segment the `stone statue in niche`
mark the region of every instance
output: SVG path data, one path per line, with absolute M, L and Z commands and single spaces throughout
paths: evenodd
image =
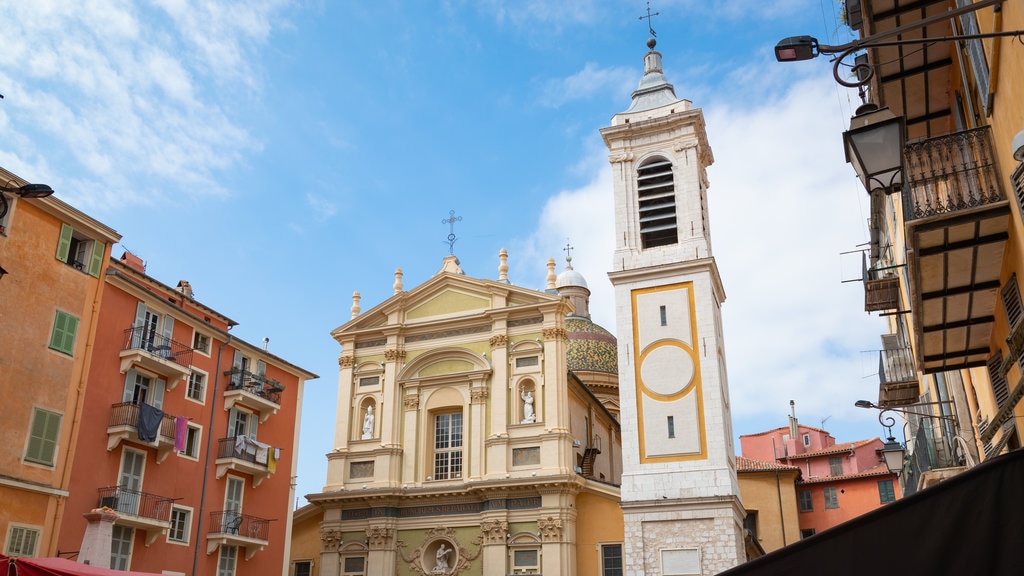
M 374 430 L 374 423 L 373 404 L 367 406 L 366 412 L 363 421 L 361 439 L 369 439 L 373 438 Z
M 531 390 L 522 390 L 521 397 L 523 402 L 522 409 L 523 418 L 522 418 L 521 423 L 523 424 L 536 422 L 536 416 L 534 408 L 534 398 Z
M 444 542 L 442 542 L 437 551 L 435 557 L 435 565 L 432 571 L 435 574 L 444 574 L 449 572 L 448 556 L 452 549 L 450 548 L 446 548 Z

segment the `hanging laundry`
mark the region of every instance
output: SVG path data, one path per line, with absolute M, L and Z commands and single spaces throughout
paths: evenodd
M 268 472 L 272 473 L 276 472 L 276 466 L 277 460 L 280 454 L 280 448 L 272 448 L 269 452 L 268 457 L 267 468 Z
M 137 405 L 138 407 L 138 416 L 137 429 L 139 441 L 152 442 L 156 440 L 159 433 L 164 414 L 162 410 L 156 408 L 145 403 L 141 403 Z
M 246 450 L 246 446 L 248 438 L 244 435 L 239 435 L 235 437 L 234 452 L 237 455 L 242 455 Z
M 268 465 L 268 452 L 271 446 L 254 440 L 249 440 L 255 447 L 254 461 L 258 464 Z
M 174 450 L 180 452 L 184 450 L 187 437 L 187 426 L 188 418 L 181 416 L 175 417 L 175 433 Z

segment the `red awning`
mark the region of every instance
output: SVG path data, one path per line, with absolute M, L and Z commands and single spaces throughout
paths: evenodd
M 62 558 L 20 558 L 8 557 L 0 554 L 0 564 L 6 572 L 2 576 L 158 576 L 151 573 L 113 570 L 84 564 Z

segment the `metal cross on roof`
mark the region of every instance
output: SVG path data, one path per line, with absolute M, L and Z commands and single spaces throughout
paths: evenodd
M 651 25 L 651 18 L 655 16 L 659 16 L 661 12 L 654 12 L 652 15 L 651 11 L 650 2 L 647 2 L 647 9 L 646 7 L 647 15 L 645 16 L 640 16 L 639 20 L 647 19 L 648 23 L 649 31 L 651 37 L 656 37 L 656 34 Z
M 449 217 L 442 219 L 442 224 L 449 224 L 450 228 L 450 232 L 447 238 L 447 242 L 449 245 L 450 255 L 454 255 L 454 244 L 456 240 L 456 236 L 454 233 L 454 223 L 462 220 L 462 216 L 455 216 L 455 210 L 449 210 Z
M 572 259 L 571 252 L 574 248 L 569 241 L 567 237 L 567 244 L 563 249 L 566 253 L 566 259 L 567 267 L 571 268 L 571 261 Z

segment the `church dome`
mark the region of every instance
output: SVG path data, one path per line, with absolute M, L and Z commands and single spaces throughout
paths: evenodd
M 618 375 L 617 360 L 617 346 L 615 337 L 605 329 L 586 318 L 570 317 L 566 319 L 567 341 L 567 360 L 568 368 L 574 372 L 600 372 Z
M 578 287 L 588 288 L 585 278 L 578 272 L 570 267 L 568 267 L 557 276 L 555 287 L 558 289 L 571 286 Z

